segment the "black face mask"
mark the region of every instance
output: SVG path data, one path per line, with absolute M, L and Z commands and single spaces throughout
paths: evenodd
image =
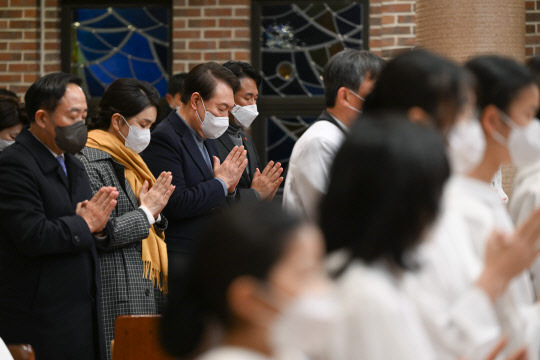
M 83 121 L 79 121 L 71 125 L 62 127 L 55 126 L 56 135 L 55 140 L 56 144 L 59 148 L 72 154 L 76 154 L 83 149 L 86 143 L 88 135 L 87 129 Z

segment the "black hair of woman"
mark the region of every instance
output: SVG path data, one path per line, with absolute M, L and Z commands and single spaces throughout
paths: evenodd
M 386 260 L 399 269 L 411 269 L 415 265 L 408 261 L 410 251 L 422 240 L 424 232 L 437 216 L 443 186 L 450 173 L 443 140 L 435 129 L 408 121 L 406 113 L 373 112 L 357 122 L 336 157 L 331 172 L 331 178 L 327 194 L 321 202 L 320 215 L 320 225 L 326 240 L 328 252 L 344 248 L 351 256 L 350 260 L 359 259 L 367 263 Z
M 234 323 L 234 315 L 230 310 L 226 294 L 229 287 L 234 280 L 242 276 L 249 276 L 264 283 L 272 269 L 284 254 L 290 242 L 290 234 L 302 225 L 300 219 L 284 212 L 278 204 L 258 202 L 241 204 L 215 216 L 208 224 L 200 237 L 196 248 L 186 272 L 169 274 L 169 290 L 168 305 L 162 324 L 161 338 L 166 350 L 177 357 L 192 354 L 199 349 L 211 325 L 218 324 L 225 329 Z

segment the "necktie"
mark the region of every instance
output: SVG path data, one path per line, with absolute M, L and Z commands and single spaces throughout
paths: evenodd
M 60 164 L 66 176 L 67 176 L 67 170 L 65 165 L 65 161 L 63 156 L 57 156 L 56 158 Z

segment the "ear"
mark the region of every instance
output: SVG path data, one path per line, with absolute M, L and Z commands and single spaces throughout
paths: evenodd
M 123 121 L 121 114 L 117 113 L 114 113 L 111 118 L 111 124 L 110 126 L 117 131 L 120 131 L 121 124 Z
M 489 105 L 485 107 L 480 115 L 480 121 L 483 129 L 486 134 L 491 138 L 491 136 L 494 132 L 498 132 L 500 134 L 505 135 L 507 131 L 509 131 L 500 118 L 499 110 L 493 105 Z
M 197 105 L 201 98 L 200 93 L 196 92 L 194 92 L 191 96 L 189 104 L 191 104 L 190 105 L 194 111 L 197 111 Z
M 344 106 L 350 105 L 349 101 L 349 97 L 350 95 L 348 89 L 345 87 L 340 87 L 337 92 L 336 97 L 336 104 L 338 104 L 338 103 Z
M 246 323 L 257 323 L 264 320 L 268 313 L 267 307 L 260 299 L 260 286 L 255 279 L 247 276 L 236 278 L 230 285 L 227 292 L 227 301 L 230 311 L 234 318 Z
M 169 105 L 171 105 L 171 104 L 173 100 L 173 98 L 168 92 L 165 96 L 166 100 Z
M 35 115 L 35 124 L 42 128 L 45 129 L 48 115 L 47 114 L 45 110 L 41 109 L 37 111 Z
M 430 123 L 430 117 L 425 110 L 417 106 L 412 106 L 407 112 L 407 116 L 411 122 L 420 124 L 425 125 L 429 125 Z

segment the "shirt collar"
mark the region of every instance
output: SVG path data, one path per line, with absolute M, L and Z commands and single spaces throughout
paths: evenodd
M 182 117 L 179 112 L 179 110 L 176 110 L 177 114 L 180 118 L 186 125 L 189 129 L 196 143 L 200 146 L 204 144 L 204 140 Z
M 335 120 L 339 127 L 347 133 L 351 132 L 350 131 L 350 129 L 337 118 L 331 114 L 329 112 L 328 114 Z

